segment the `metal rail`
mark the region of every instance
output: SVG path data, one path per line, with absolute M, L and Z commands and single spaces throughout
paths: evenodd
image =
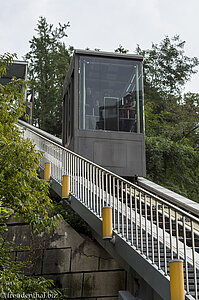
M 88 160 L 74 153 L 42 135 L 28 128 L 24 131 L 24 137 L 32 139 L 37 149 L 45 153 L 40 163 L 43 168 L 46 161 L 51 162 L 51 174 L 52 178 L 61 184 L 62 180 L 62 175 L 67 174 L 70 176 L 70 192 L 91 211 L 101 219 L 102 217 L 102 207 L 107 205 L 112 207 L 113 215 L 113 230 L 134 247 L 143 257 L 151 262 L 159 271 L 164 272 L 165 276 L 169 274 L 169 261 L 174 258 L 179 258 L 184 260 L 185 279 L 185 291 L 188 298 L 198 299 L 198 286 L 197 281 L 199 274 L 199 219 L 173 204 L 132 183 Z

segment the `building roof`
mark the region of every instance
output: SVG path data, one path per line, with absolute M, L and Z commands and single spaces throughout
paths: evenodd
M 97 56 L 117 58 L 132 59 L 139 60 L 143 60 L 143 56 L 135 54 L 122 53 L 114 52 L 97 51 L 87 50 L 75 49 L 74 52 L 74 54 L 84 55 Z
M 3 76 L 0 79 L 0 84 L 6 85 L 6 84 L 10 82 L 13 77 L 20 78 L 26 80 L 27 78 L 27 69 L 28 63 L 24 61 L 14 61 L 7 69 L 7 73 Z

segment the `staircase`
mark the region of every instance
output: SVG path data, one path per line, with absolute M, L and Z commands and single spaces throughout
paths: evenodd
M 199 284 L 198 280 L 199 276 L 199 219 L 192 214 L 172 203 L 134 184 L 127 181 L 113 173 L 62 147 L 58 139 L 49 137 L 50 135 L 42 132 L 32 126 L 24 124 L 27 126 L 23 136 L 32 139 L 35 144 L 37 149 L 43 151 L 44 155 L 40 163 L 42 169 L 46 161 L 51 161 L 51 176 L 58 191 L 60 193 L 62 181 L 62 175 L 67 174 L 70 176 L 70 192 L 79 213 L 95 230 L 101 232 L 98 228 L 102 221 L 102 208 L 107 205 L 112 207 L 113 231 L 116 237 L 115 249 L 129 264 L 133 268 L 158 292 L 163 299 L 169 299 L 169 261 L 173 259 L 182 259 L 184 263 L 184 278 L 186 299 L 198 299 Z M 166 283 L 168 292 L 162 290 Z M 154 278 L 150 278 L 149 274 L 153 274 Z M 90 216 L 95 222 L 89 220 Z M 142 271 L 146 266 L 146 272 Z M 81 215 L 81 210 L 85 212 Z M 132 257 L 138 258 L 133 260 Z

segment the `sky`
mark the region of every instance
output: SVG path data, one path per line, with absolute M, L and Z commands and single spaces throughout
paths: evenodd
M 12 53 L 16 53 L 20 60 L 29 50 L 29 42 L 33 36 L 37 34 L 35 30 L 40 16 L 45 17 L 48 23 L 53 24 L 55 28 L 60 23 L 62 24 L 70 22 L 70 26 L 67 31 L 68 35 L 64 40 L 66 46 L 70 45 L 78 49 L 84 49 L 88 47 L 92 50 L 97 48 L 103 51 L 113 51 L 121 45 L 131 53 L 135 53 L 135 49 L 138 43 L 142 49 L 150 49 L 153 42 L 159 44 L 167 34 L 171 38 L 176 34 L 180 35 L 181 40 L 186 41 L 185 48 L 185 54 L 190 57 L 199 57 L 199 41 L 198 37 L 199 19 L 198 15 L 199 9 L 199 0 L 93 0 L 0 0 L 0 54 L 7 52 Z M 199 93 L 199 71 L 185 87 L 185 92 L 191 91 L 192 92 Z

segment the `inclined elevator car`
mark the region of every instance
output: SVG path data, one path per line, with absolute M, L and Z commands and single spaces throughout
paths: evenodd
M 143 60 L 142 56 L 136 55 L 105 52 L 97 51 L 75 50 L 68 72 L 64 81 L 63 92 L 63 133 L 62 140 L 65 147 L 98 164 L 121 176 L 128 178 L 136 175 L 141 176 L 146 176 L 145 155 L 144 120 L 143 81 L 142 64 Z

